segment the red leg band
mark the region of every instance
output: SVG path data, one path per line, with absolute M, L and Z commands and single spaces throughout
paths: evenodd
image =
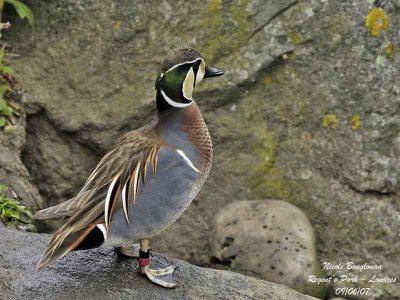
M 141 267 L 145 267 L 149 265 L 150 263 L 150 258 L 139 258 L 139 264 Z

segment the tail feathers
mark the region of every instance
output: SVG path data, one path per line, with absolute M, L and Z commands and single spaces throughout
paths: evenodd
M 58 205 L 41 210 L 35 213 L 33 217 L 35 219 L 42 219 L 57 218 L 66 216 L 70 216 L 72 215 L 74 211 L 75 205 L 73 205 L 76 198 L 73 198 L 69 200 Z
M 35 268 L 40 269 L 51 263 L 64 256 L 78 247 L 81 242 L 87 237 L 96 226 L 92 225 L 75 232 L 66 233 L 65 231 L 59 234 L 55 234 L 48 248 Z

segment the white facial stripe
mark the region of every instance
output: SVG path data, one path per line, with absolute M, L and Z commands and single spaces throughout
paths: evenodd
M 184 160 L 192 169 L 198 173 L 200 173 L 199 171 L 193 164 L 183 151 L 179 149 L 176 150 L 176 151 Z
M 192 104 L 194 102 L 192 101 L 189 103 L 183 103 L 177 102 L 167 96 L 165 92 L 161 89 L 160 90 L 161 94 L 165 101 L 171 106 L 179 108 L 183 108 L 188 106 Z
M 187 74 L 183 83 L 182 88 L 183 95 L 185 98 L 189 100 L 193 100 L 192 96 L 194 85 L 194 79 L 195 81 L 193 67 L 191 67 Z
M 203 59 L 199 67 L 199 69 L 196 76 L 196 84 L 199 84 L 202 80 L 204 78 L 205 72 L 205 63 Z
M 161 78 L 163 76 L 172 70 L 182 65 L 188 64 L 192 64 L 196 62 L 201 60 L 203 62 L 205 61 L 201 58 L 196 58 L 196 59 L 192 61 L 188 61 L 178 64 L 175 65 L 169 69 L 164 73 L 161 74 Z

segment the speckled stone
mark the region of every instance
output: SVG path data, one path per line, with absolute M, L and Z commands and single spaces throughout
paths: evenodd
M 286 201 L 272 200 L 261 200 L 259 201 L 236 201 L 221 209 L 215 218 L 213 233 L 210 240 L 213 255 L 224 263 L 230 262 L 232 269 L 251 274 L 270 281 L 286 285 L 303 293 L 319 297 L 324 297 L 324 285 L 308 284 L 309 276 L 321 277 L 319 262 L 316 256 L 314 230 L 308 219 L 302 211 Z

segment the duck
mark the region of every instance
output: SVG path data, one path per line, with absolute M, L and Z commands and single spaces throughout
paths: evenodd
M 41 269 L 73 251 L 108 246 L 112 246 L 122 255 L 138 258 L 140 273 L 144 275 L 152 282 L 163 287 L 172 288 L 177 285 L 173 281 L 174 265 L 163 268 L 154 268 L 150 254 L 149 239 L 155 236 L 177 220 L 195 198 L 206 180 L 211 168 L 213 153 L 212 141 L 207 127 L 200 110 L 193 97 L 194 88 L 205 78 L 211 78 L 223 75 L 224 71 L 219 68 L 207 66 L 205 60 L 199 52 L 191 47 L 179 47 L 168 52 L 161 65 L 161 69 L 155 81 L 155 100 L 156 112 L 152 121 L 147 125 L 124 134 L 104 156 L 97 165 L 75 197 L 60 204 L 36 212 L 34 219 L 62 218 L 61 224 L 54 234 L 45 252 L 38 263 L 37 268 Z

